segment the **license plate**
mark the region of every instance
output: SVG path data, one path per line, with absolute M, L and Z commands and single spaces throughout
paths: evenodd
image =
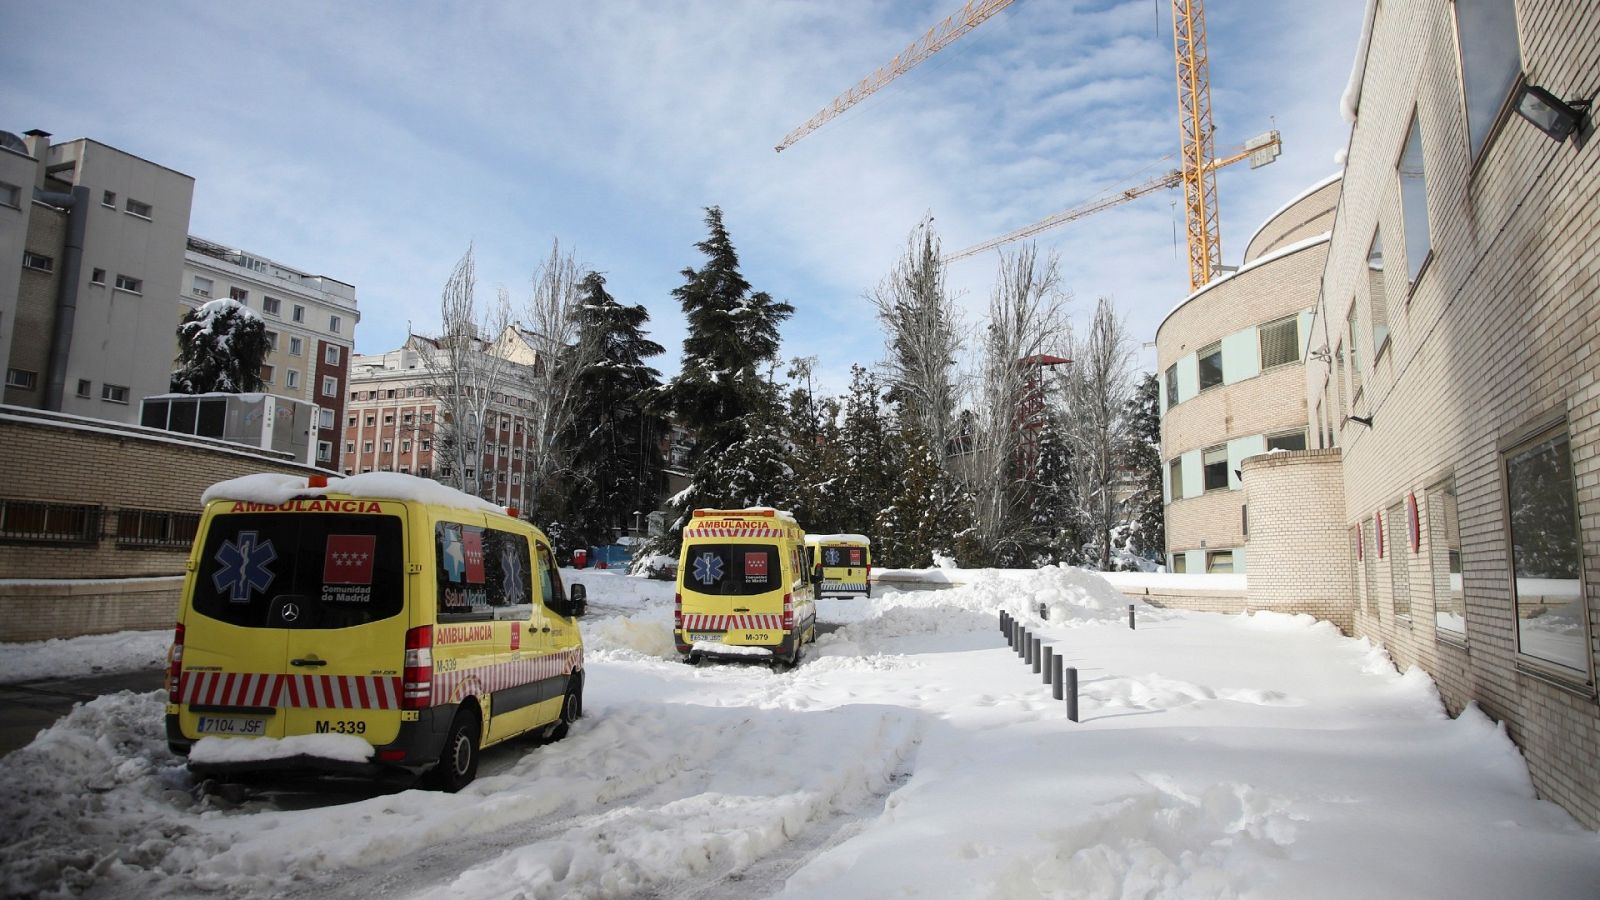
M 743 632 L 738 635 L 739 642 L 745 644 L 772 644 L 777 642 L 770 633 L 762 632 Z
M 204 716 L 198 718 L 197 732 L 204 734 L 243 736 L 260 736 L 265 734 L 266 719 Z
M 689 639 L 691 643 L 698 642 L 721 642 L 724 637 L 724 632 L 693 632 L 689 634 Z

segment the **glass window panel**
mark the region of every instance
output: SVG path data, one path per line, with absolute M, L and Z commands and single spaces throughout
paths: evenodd
M 1521 72 L 1521 66 L 1516 19 L 1513 0 L 1456 0 L 1453 4 L 1456 18 L 1471 155 L 1475 160 L 1486 141 L 1489 133 Z
M 1375 349 L 1375 356 L 1387 344 L 1390 333 L 1388 307 L 1388 294 L 1384 279 L 1382 237 L 1380 228 L 1374 232 L 1373 242 L 1370 246 L 1367 261 L 1368 289 L 1372 320 L 1372 344 Z
M 1455 487 L 1453 477 L 1428 488 L 1425 511 L 1428 527 L 1429 561 L 1432 579 L 1435 608 L 1435 625 L 1438 630 L 1461 636 L 1465 635 L 1464 595 L 1461 564 L 1461 547 Z
M 1259 329 L 1260 363 L 1262 369 L 1299 361 L 1299 348 L 1297 318 L 1292 316 L 1278 321 L 1266 324 Z
M 1227 489 L 1228 485 L 1227 452 L 1225 445 L 1206 449 L 1203 454 L 1203 477 L 1205 490 Z
M 1224 380 L 1221 346 L 1219 342 L 1201 350 L 1198 355 L 1199 361 L 1199 389 L 1203 391 L 1209 388 L 1221 385 Z
M 1506 456 L 1506 485 L 1511 535 L 1519 650 L 1526 655 L 1579 670 L 1586 670 L 1587 620 L 1580 579 L 1580 555 L 1569 437 L 1564 429 Z
M 1408 280 L 1415 282 L 1431 246 L 1428 220 L 1426 184 L 1420 123 L 1414 111 L 1398 167 Z

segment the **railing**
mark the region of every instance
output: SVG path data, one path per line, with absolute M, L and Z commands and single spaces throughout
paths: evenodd
M 117 543 L 122 546 L 170 548 L 186 548 L 191 545 L 197 532 L 200 519 L 199 514 L 137 509 L 122 509 L 117 512 Z

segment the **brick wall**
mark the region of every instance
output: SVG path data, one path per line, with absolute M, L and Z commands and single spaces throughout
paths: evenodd
M 1250 513 L 1248 598 L 1251 608 L 1309 611 L 1336 624 L 1346 633 L 1353 631 L 1352 568 L 1344 516 L 1343 473 L 1338 450 L 1310 450 L 1259 455 L 1245 459 L 1242 469 Z
M 1329 231 L 1333 225 L 1334 213 L 1341 187 L 1339 179 L 1335 179 L 1292 203 L 1261 226 L 1249 242 L 1243 258 L 1246 263 L 1303 239 Z

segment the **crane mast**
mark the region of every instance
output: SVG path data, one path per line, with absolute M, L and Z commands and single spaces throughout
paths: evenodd
M 1210 281 L 1213 273 L 1220 272 L 1221 254 L 1214 167 L 1206 165 L 1213 157 L 1214 126 L 1212 120 L 1203 0 L 1172 0 L 1177 89 L 1181 143 L 1181 175 L 1185 196 L 1187 242 L 1191 293 Z

